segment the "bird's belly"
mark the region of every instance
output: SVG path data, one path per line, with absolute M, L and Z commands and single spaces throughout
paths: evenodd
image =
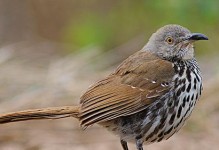
M 104 127 L 109 131 L 116 135 L 117 135 L 122 139 L 128 142 L 135 142 L 136 135 L 137 137 L 139 133 L 135 131 L 137 130 L 141 130 L 141 128 L 138 129 L 137 124 L 139 124 L 142 120 L 137 121 L 135 118 L 131 119 L 133 115 L 130 116 L 126 117 L 120 117 L 113 120 L 108 121 L 100 123 L 99 124 Z M 133 120 L 135 120 L 136 121 L 134 124 Z

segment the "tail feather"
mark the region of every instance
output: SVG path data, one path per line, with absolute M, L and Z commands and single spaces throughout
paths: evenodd
M 8 123 L 13 122 L 23 121 L 30 120 L 48 119 L 58 119 L 70 117 L 78 118 L 79 112 L 79 106 L 64 106 L 62 107 L 56 107 L 37 109 L 26 110 L 22 111 L 14 112 L 6 114 L 0 115 L 0 124 Z

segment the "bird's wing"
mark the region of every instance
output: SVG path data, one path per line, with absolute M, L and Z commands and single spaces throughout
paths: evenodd
M 90 88 L 85 93 L 81 98 L 81 106 L 80 119 L 82 127 L 86 127 L 92 124 L 114 119 L 118 117 L 130 115 L 145 109 L 152 103 L 160 97 L 165 94 L 169 91 L 171 87 L 171 83 L 174 71 L 171 62 L 159 59 L 156 57 L 146 52 L 139 51 L 131 56 L 120 65 L 115 72 L 107 77 L 107 78 L 96 83 Z

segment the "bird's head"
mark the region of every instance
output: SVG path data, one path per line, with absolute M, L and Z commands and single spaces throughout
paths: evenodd
M 159 29 L 150 37 L 149 41 L 143 49 L 148 50 L 155 54 L 163 59 L 171 60 L 172 59 L 180 59 L 184 60 L 191 59 L 194 57 L 194 49 L 193 44 L 195 41 L 202 40 L 208 40 L 207 36 L 203 34 L 199 33 L 192 33 L 187 29 L 179 25 L 167 25 Z

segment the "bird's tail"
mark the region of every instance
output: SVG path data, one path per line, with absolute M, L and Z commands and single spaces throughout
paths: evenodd
M 30 120 L 48 119 L 57 119 L 71 117 L 78 118 L 79 112 L 79 106 L 65 106 L 61 107 L 56 107 L 37 109 L 33 109 L 21 111 L 4 114 L 0 115 L 0 124 L 8 123 L 13 122 L 23 121 Z

